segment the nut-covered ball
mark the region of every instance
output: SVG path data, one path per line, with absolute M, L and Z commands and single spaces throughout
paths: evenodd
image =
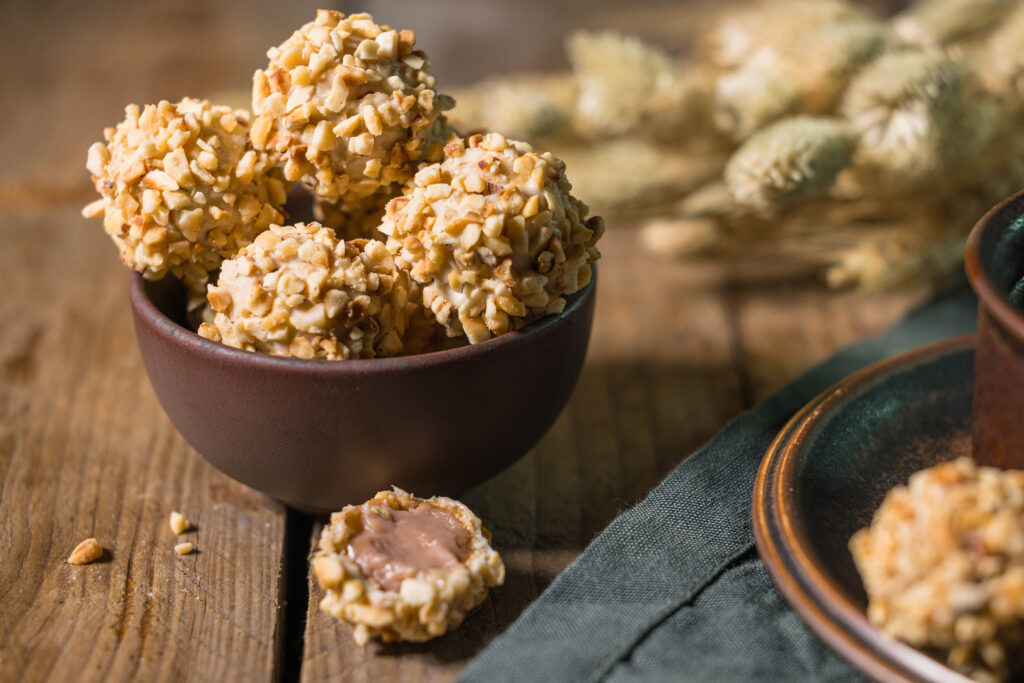
M 413 31 L 398 31 L 376 24 L 369 14 L 346 15 L 338 11 L 320 10 L 315 20 L 298 29 L 286 42 L 268 50 L 269 66 L 255 72 L 253 86 L 253 109 L 256 114 L 252 134 L 255 147 L 273 152 L 284 165 L 286 179 L 303 181 L 321 198 L 357 210 L 368 196 L 391 193 L 393 183 L 403 184 L 432 147 L 438 151 L 446 125 L 442 110 L 450 106 L 450 99 L 438 94 L 425 53 L 415 50 Z
M 415 280 L 423 285 L 423 302 L 452 337 L 464 334 L 473 344 L 506 332 L 533 317 L 563 311 L 566 295 L 574 293 L 591 282 L 592 264 L 600 255 L 595 245 L 605 229 L 601 217 L 586 218 L 588 207 L 570 194 L 571 186 L 565 177 L 564 164 L 549 153 L 538 154 L 526 143 L 511 141 L 496 133 L 463 139 L 452 138 L 444 148 L 444 161 L 421 167 L 401 196 L 390 201 L 380 231 L 389 236 L 388 247 L 396 257 L 398 267 L 409 270 Z
M 209 286 L 208 300 L 216 313 L 213 323 L 204 323 L 198 330 L 202 336 L 238 348 L 281 356 L 335 360 L 395 355 L 402 351 L 407 318 L 416 307 L 410 300 L 408 275 L 396 271 L 394 260 L 380 240 L 338 240 L 333 231 L 315 222 L 284 227 L 273 226 L 222 266 L 217 286 Z
M 208 274 L 273 223 L 282 222 L 286 189 L 283 181 L 270 174 L 265 155 L 250 148 L 248 114 L 202 100 L 186 98 L 176 104 L 166 101 L 143 107 L 128 105 L 124 122 L 105 130 L 106 144 L 98 142 L 89 148 L 87 166 L 102 197 L 82 210 L 87 217 L 103 216 L 105 230 L 117 244 L 123 262 L 149 279 L 160 279 L 169 272 L 184 280 L 191 290 L 202 289 Z
M 890 491 L 875 514 L 870 527 L 858 531 L 850 540 L 850 550 L 869 597 L 868 618 L 886 633 L 918 647 L 935 648 L 946 652 L 948 665 L 978 680 L 1001 680 L 1024 664 L 1024 513 L 1024 472 L 977 466 L 971 459 L 961 458 L 912 474 L 907 486 L 899 486 Z
M 319 605 L 322 611 L 354 625 L 354 640 L 363 645 L 374 635 L 387 642 L 404 641 L 422 642 L 441 635 L 461 624 L 467 613 L 484 601 L 490 588 L 504 584 L 505 568 L 500 556 L 490 545 L 491 534 L 482 527 L 480 519 L 464 504 L 446 497 L 418 498 L 398 488 L 378 493 L 363 505 L 351 505 L 331 515 L 331 523 L 322 530 L 318 552 L 311 562 L 313 573 L 325 593 Z

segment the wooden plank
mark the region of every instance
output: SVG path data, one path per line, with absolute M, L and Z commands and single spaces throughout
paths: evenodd
M 70 208 L 0 212 L 0 321 L 0 488 L 0 649 L 0 680 L 270 680 L 275 676 L 284 513 L 281 505 L 236 483 L 204 463 L 172 428 L 149 387 L 135 344 L 127 298 L 127 277 L 105 235 Z M 171 510 L 182 510 L 198 527 L 185 537 L 199 548 L 193 556 L 177 557 L 167 520 Z M 68 566 L 65 558 L 80 540 L 94 535 L 108 551 L 102 561 L 88 566 Z
M 916 287 L 884 293 L 831 292 L 819 287 L 758 289 L 753 287 L 731 292 L 731 300 L 735 305 L 740 344 L 741 365 L 749 378 L 750 400 L 755 404 L 765 399 L 801 373 L 824 360 L 837 350 L 857 340 L 880 332 L 895 322 L 910 309 L 926 300 L 932 290 L 926 284 Z
M 509 624 L 616 514 L 639 499 L 672 467 L 741 409 L 740 382 L 731 360 L 732 334 L 721 296 L 705 288 L 681 263 L 651 260 L 638 249 L 632 229 L 612 229 L 603 244 L 604 258 L 599 267 L 598 310 L 586 367 L 568 407 L 541 443 L 512 468 L 460 497 L 477 512 L 493 532 L 495 545 L 502 553 L 508 569 L 508 580 L 460 629 L 436 641 L 420 645 L 355 645 L 349 628 L 315 609 L 322 592 L 311 578 L 302 681 L 447 680 L 454 678 L 467 660 Z
M 246 94 L 253 70 L 266 62 L 265 51 L 314 15 L 317 3 L 170 0 L 128 5 L 107 0 L 96 3 L 63 2 L 7 8 L 0 37 L 8 53 L 3 81 L 0 177 L 0 352 L 0 544 L 6 551 L 0 566 L 0 680 L 122 680 L 126 679 L 265 680 L 275 677 L 278 664 L 285 516 L 282 506 L 234 482 L 207 466 L 170 426 L 151 391 L 135 347 L 127 299 L 126 276 L 99 225 L 80 218 L 77 207 L 94 196 L 83 166 L 86 148 L 122 117 L 125 103 L 211 95 L 229 89 Z M 166 516 L 175 508 L 184 511 L 199 527 L 189 536 L 200 552 L 182 559 L 175 555 Z M 101 563 L 71 567 L 64 560 L 79 540 L 95 535 L 109 551 Z

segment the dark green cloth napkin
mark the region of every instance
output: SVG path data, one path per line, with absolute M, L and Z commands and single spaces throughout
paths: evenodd
M 859 368 L 926 343 L 975 330 L 976 302 L 972 293 L 963 287 L 932 301 L 880 336 L 852 345 L 792 383 L 752 411 L 734 420 L 706 445 L 675 468 L 642 502 L 616 518 L 511 626 L 468 664 L 460 679 L 464 681 L 836 681 L 861 680 L 861 676 L 813 636 L 775 590 L 755 550 L 750 518 L 750 504 L 755 473 L 766 448 L 791 416 L 812 398 Z

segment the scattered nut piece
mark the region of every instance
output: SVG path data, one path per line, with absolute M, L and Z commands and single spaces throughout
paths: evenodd
M 80 565 L 90 564 L 101 558 L 103 554 L 103 549 L 98 542 L 96 538 L 88 538 L 79 543 L 72 552 L 68 559 L 69 564 Z
M 191 524 L 184 515 L 176 511 L 173 511 L 170 516 L 169 522 L 171 530 L 177 535 L 179 535 L 187 531 L 191 528 Z
M 191 554 L 194 550 L 194 545 L 190 542 L 184 542 L 175 545 L 174 548 L 175 552 L 179 555 L 186 555 Z

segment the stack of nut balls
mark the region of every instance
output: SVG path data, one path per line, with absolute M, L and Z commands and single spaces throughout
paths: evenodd
M 126 107 L 125 118 L 89 148 L 87 166 L 100 197 L 82 210 L 86 217 L 101 217 L 125 265 L 153 281 L 171 274 L 186 285 L 189 311 L 202 336 L 236 348 L 282 356 L 336 360 L 381 357 L 426 352 L 461 340 L 475 344 L 563 310 L 568 296 L 589 285 L 605 223 L 573 195 L 561 160 L 494 132 L 464 136 L 450 126 L 444 113 L 454 100 L 438 92 L 427 55 L 416 49 L 414 32 L 376 24 L 371 16 L 323 10 L 268 54 L 269 63 L 253 75 L 252 114 L 198 99 Z M 295 182 L 309 189 L 317 222 L 288 224 L 284 201 Z

